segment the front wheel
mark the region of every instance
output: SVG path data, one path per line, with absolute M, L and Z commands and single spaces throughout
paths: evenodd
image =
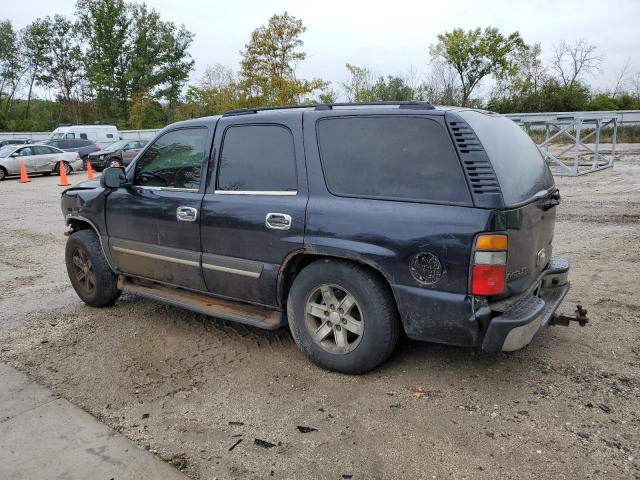
M 75 232 L 68 238 L 65 253 L 65 260 L 69 278 L 76 292 L 83 302 L 90 306 L 99 307 L 109 305 L 115 302 L 122 292 L 117 287 L 117 277 L 109 266 L 103 254 L 99 239 L 95 231 L 88 229 Z
M 395 303 L 387 285 L 379 278 L 364 268 L 354 263 L 338 260 L 325 259 L 312 263 L 300 272 L 292 285 L 287 302 L 289 323 L 294 340 L 305 355 L 316 364 L 326 369 L 349 374 L 360 374 L 372 370 L 383 362 L 392 352 L 399 336 L 400 324 Z

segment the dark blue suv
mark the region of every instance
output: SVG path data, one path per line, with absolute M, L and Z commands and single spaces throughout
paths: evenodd
M 462 108 L 434 107 L 424 101 L 388 104 L 325 104 L 264 109 L 244 109 L 169 125 L 156 136 L 127 168 L 107 168 L 99 181 L 82 183 L 63 192 L 62 209 L 67 225 L 66 263 L 71 282 L 84 303 L 97 307 L 112 304 L 124 290 L 210 315 L 269 329 L 288 325 L 299 348 L 321 367 L 347 373 L 362 373 L 375 367 L 389 357 L 402 330 L 409 338 L 476 348 L 491 352 L 521 349 L 549 322 L 568 290 L 568 261 L 551 256 L 555 217 L 560 198 L 550 171 L 533 142 L 513 121 L 494 113 Z

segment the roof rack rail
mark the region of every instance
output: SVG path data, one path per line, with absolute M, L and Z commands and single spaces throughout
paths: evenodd
M 366 106 L 397 106 L 401 109 L 431 110 L 435 108 L 430 102 L 424 101 L 378 101 L 374 102 L 352 102 L 326 103 L 314 105 L 316 110 L 330 110 L 334 107 Z
M 281 106 L 257 108 L 243 108 L 231 110 L 224 113 L 222 117 L 251 114 L 255 114 L 261 111 L 267 111 L 293 109 L 308 108 L 313 108 L 316 110 L 330 110 L 335 107 L 366 106 L 397 106 L 401 109 L 430 110 L 435 108 L 430 102 L 424 101 L 380 101 L 376 102 L 346 102 L 330 103 L 308 104 L 297 104 Z

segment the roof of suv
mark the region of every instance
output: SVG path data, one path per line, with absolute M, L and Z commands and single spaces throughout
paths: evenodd
M 341 103 L 288 105 L 275 107 L 253 108 L 243 108 L 228 111 L 221 115 L 204 117 L 177 122 L 170 127 L 184 127 L 210 125 L 222 117 L 272 114 L 298 116 L 310 111 L 324 111 L 349 110 L 364 113 L 374 111 L 378 113 L 391 110 L 404 110 L 408 113 L 418 111 L 424 114 L 441 115 L 448 111 L 463 111 L 470 110 L 486 114 L 496 114 L 489 111 L 465 107 L 449 106 L 435 106 L 428 102 L 422 101 L 400 101 L 396 102 L 366 102 L 362 103 L 356 102 Z

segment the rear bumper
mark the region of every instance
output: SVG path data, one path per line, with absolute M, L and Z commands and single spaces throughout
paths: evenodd
M 489 352 L 518 350 L 528 345 L 540 330 L 547 325 L 569 290 L 570 286 L 568 280 L 569 262 L 565 259 L 558 257 L 554 257 L 531 293 L 518 299 L 499 315 L 492 318 L 485 333 L 482 343 L 482 350 Z

